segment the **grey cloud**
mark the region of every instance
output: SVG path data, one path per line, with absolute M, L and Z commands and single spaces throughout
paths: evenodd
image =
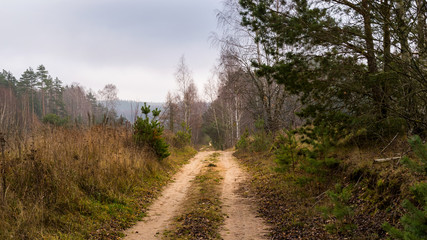
M 215 50 L 211 49 L 208 40 L 209 33 L 215 30 L 216 24 L 214 10 L 220 7 L 220 0 L 153 0 L 149 1 L 141 0 L 31 0 L 6 0 L 0 9 L 0 29 L 2 29 L 2 38 L 0 38 L 0 67 L 8 70 L 23 69 L 15 74 L 20 74 L 26 67 L 42 63 L 49 68 L 49 64 L 55 68 L 51 70 L 67 82 L 76 81 L 66 78 L 76 78 L 79 68 L 94 69 L 114 70 L 114 75 L 121 70 L 131 72 L 137 72 L 147 68 L 152 72 L 151 76 L 163 79 L 149 79 L 161 83 L 166 75 L 173 79 L 173 72 L 180 55 L 185 53 L 190 67 L 193 62 L 195 70 L 201 75 L 208 73 L 214 63 L 216 56 Z M 108 74 L 103 74 L 102 78 L 95 75 L 86 76 L 85 80 L 90 84 L 88 79 L 97 84 L 105 84 L 115 80 L 107 78 Z M 135 81 L 131 74 L 127 74 L 128 79 L 121 79 L 119 89 Z M 156 88 L 162 100 L 167 90 L 162 92 Z M 133 89 L 127 89 L 122 91 L 130 94 Z M 169 86 L 172 79 L 168 79 Z M 93 84 L 91 88 L 98 87 Z

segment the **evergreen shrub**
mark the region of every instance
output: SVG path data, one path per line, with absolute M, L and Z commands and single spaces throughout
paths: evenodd
M 249 138 L 249 132 L 246 130 L 242 135 L 236 144 L 236 149 L 239 150 L 247 150 L 249 146 L 250 143 Z
M 298 162 L 299 157 L 298 152 L 298 143 L 295 137 L 295 132 L 291 131 L 285 131 L 285 134 L 279 134 L 273 146 L 275 150 L 274 153 L 275 153 L 276 161 L 280 166 L 281 168 L 285 169 L 289 168 L 290 165 L 292 165 L 292 169 L 295 170 L 295 166 Z
M 168 150 L 169 145 L 167 144 L 162 135 L 164 129 L 162 125 L 158 121 L 156 118 L 159 116 L 160 112 L 157 108 L 152 111 L 153 118 L 152 118 L 151 122 L 148 116 L 151 111 L 149 105 L 148 107 L 145 102 L 144 105 L 141 109 L 142 113 L 146 116 L 144 118 L 138 116 L 136 121 L 134 125 L 134 139 L 137 145 L 151 148 L 156 155 L 161 159 L 167 158 L 170 154 Z
M 258 119 L 255 123 L 255 126 L 257 130 L 253 137 L 253 139 L 250 144 L 250 149 L 254 152 L 263 152 L 267 151 L 272 147 L 273 141 L 273 140 L 270 134 L 265 131 L 264 126 L 264 122 L 262 119 Z
M 187 146 L 191 144 L 191 129 L 184 123 L 182 123 L 182 130 L 177 131 L 173 140 L 173 143 L 174 147 L 181 148 Z
M 62 118 L 55 114 L 51 113 L 50 114 L 46 114 L 43 118 L 43 123 L 48 124 L 50 124 L 54 126 L 63 126 L 67 124 L 68 123 L 68 119 L 66 118 Z
M 352 222 L 352 217 L 354 212 L 352 208 L 349 203 L 351 196 L 351 187 L 343 187 L 339 184 L 335 184 L 335 191 L 328 191 L 327 194 L 330 199 L 332 204 L 329 206 L 324 207 L 320 209 L 323 213 L 324 217 L 328 217 L 333 219 L 334 221 L 326 226 L 327 230 L 332 233 L 346 233 L 350 231 L 356 227 Z

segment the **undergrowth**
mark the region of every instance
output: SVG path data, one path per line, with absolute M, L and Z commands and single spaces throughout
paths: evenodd
M 196 152 L 192 149 L 172 150 L 172 155 L 160 163 L 155 155 L 134 145 L 130 130 L 123 128 L 115 128 L 96 126 L 89 129 L 71 129 L 52 127 L 42 128 L 32 133 L 32 137 L 17 145 L 9 145 L 5 155 L 7 168 L 2 183 L 2 199 L 0 203 L 0 239 L 117 239 L 122 236 L 121 231 L 143 217 L 147 206 L 158 194 L 162 186 L 166 184 L 173 172 Z
M 407 199 L 403 201 L 402 205 L 406 211 L 406 214 L 401 217 L 400 222 L 404 229 L 400 229 L 393 227 L 390 223 L 386 223 L 383 225 L 393 238 L 400 239 L 427 239 L 427 182 L 425 182 L 427 174 L 427 143 L 422 143 L 420 136 L 415 136 L 409 140 L 409 141 L 415 154 L 415 158 L 411 160 L 408 156 L 403 159 L 403 163 L 414 173 L 423 176 L 423 180 L 415 184 L 410 188 L 413 195 L 412 201 Z
M 304 139 L 298 132 L 288 132 L 277 136 L 270 148 L 266 151 L 257 152 L 251 149 L 251 144 L 255 143 L 248 135 L 241 141 L 246 148 L 239 148 L 235 155 L 248 170 L 251 177 L 250 187 L 252 194 L 256 197 L 260 214 L 272 224 L 271 233 L 271 239 L 387 239 L 390 235 L 383 229 L 382 225 L 385 221 L 390 222 L 392 226 L 400 227 L 399 220 L 405 212 L 413 213 L 402 219 L 404 226 L 406 220 L 420 215 L 424 208 L 421 201 L 414 199 L 414 188 L 409 187 L 415 182 L 425 182 L 425 176 L 413 174 L 398 161 L 390 161 L 376 164 L 373 160 L 377 158 L 392 157 L 407 151 L 408 145 L 403 137 L 388 145 L 389 140 L 382 146 L 378 143 L 360 148 L 356 145 L 346 144 L 340 144 L 323 134 L 318 134 L 316 138 Z M 401 205 L 404 199 L 411 199 L 412 205 L 407 204 Z
M 312 196 L 316 196 L 328 189 L 315 183 L 314 183 L 310 175 L 304 173 L 298 169 L 294 171 L 277 171 L 278 167 L 278 163 L 274 160 L 275 156 L 271 153 L 259 153 L 237 152 L 235 155 L 243 166 L 247 169 L 251 177 L 249 188 L 257 201 L 258 211 L 271 226 L 270 235 L 269 239 L 331 239 L 329 234 L 324 228 L 326 222 L 316 210 L 313 206 L 316 201 Z M 307 232 L 305 229 L 311 229 Z

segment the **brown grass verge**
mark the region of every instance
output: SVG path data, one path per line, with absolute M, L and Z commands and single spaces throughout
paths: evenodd
M 32 133 L 32 137 L 9 148 L 6 154 L 7 169 L 5 178 L 6 182 L 6 196 L 0 207 L 0 239 L 117 239 L 122 235 L 121 231 L 142 217 L 148 204 L 155 198 L 177 168 L 196 152 L 190 148 L 183 150 L 173 150 L 171 157 L 159 162 L 154 155 L 133 145 L 131 139 L 131 133 L 127 129 L 96 126 L 88 129 L 42 128 Z

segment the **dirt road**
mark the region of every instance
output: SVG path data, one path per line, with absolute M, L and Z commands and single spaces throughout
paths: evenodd
M 220 158 L 221 164 L 225 171 L 222 193 L 224 212 L 229 216 L 225 220 L 225 225 L 221 234 L 224 240 L 248 240 L 265 239 L 264 235 L 266 235 L 268 230 L 261 218 L 256 217 L 254 206 L 250 199 L 243 197 L 241 193 L 239 193 L 240 184 L 244 182 L 247 178 L 246 174 L 240 167 L 234 159 L 231 152 L 227 151 L 228 152 L 223 152 Z
M 221 235 L 226 240 L 248 240 L 263 239 L 268 228 L 263 222 L 261 218 L 256 217 L 255 212 L 250 200 L 240 195 L 237 191 L 241 182 L 245 181 L 246 175 L 236 162 L 232 156 L 232 152 L 219 152 L 220 154 L 218 165 L 224 178 L 223 182 L 222 193 L 223 210 L 227 217 Z M 148 215 L 145 219 L 126 231 L 126 240 L 140 240 L 161 239 L 164 231 L 173 223 L 173 218 L 179 214 L 179 210 L 185 200 L 187 192 L 191 185 L 192 180 L 198 175 L 202 168 L 205 160 L 212 152 L 200 152 L 186 165 L 181 170 L 174 178 L 174 182 L 167 186 L 159 199 L 157 199 L 149 209 Z

